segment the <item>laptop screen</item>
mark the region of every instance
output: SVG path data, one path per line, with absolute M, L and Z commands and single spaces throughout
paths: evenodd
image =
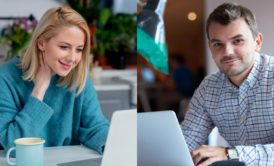
M 137 150 L 138 148 L 137 158 L 138 166 L 168 166 L 166 165 L 175 166 L 194 166 L 191 156 L 184 138 L 176 116 L 173 111 L 160 111 L 156 112 L 152 112 L 138 113 L 137 118 Z

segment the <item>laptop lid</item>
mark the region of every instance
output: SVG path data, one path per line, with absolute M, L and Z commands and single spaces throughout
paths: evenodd
M 102 161 L 101 166 L 137 166 L 137 111 L 136 109 L 133 109 L 129 110 L 115 111 L 112 116 L 111 123 L 105 148 Z
M 180 127 L 179 123 L 175 114 L 173 111 L 161 111 L 157 112 L 150 112 L 138 113 L 137 118 L 137 140 L 138 156 L 137 158 L 138 166 L 194 166 L 192 159 Z
M 112 116 L 111 122 L 105 147 L 104 153 L 102 158 L 95 158 L 75 161 L 63 163 L 58 164 L 58 166 L 137 166 L 137 109 L 132 109 L 130 110 L 119 110 L 114 112 Z

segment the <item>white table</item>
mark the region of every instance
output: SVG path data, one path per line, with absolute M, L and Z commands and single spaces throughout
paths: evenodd
M 77 145 L 79 146 L 66 146 L 50 147 L 46 147 L 44 151 L 44 166 L 55 166 L 58 164 L 62 163 L 75 161 L 87 159 L 102 157 L 98 153 L 81 145 Z M 5 152 L 6 151 L 0 150 L 0 166 L 8 166 L 8 164 L 6 163 L 5 154 L 6 156 Z

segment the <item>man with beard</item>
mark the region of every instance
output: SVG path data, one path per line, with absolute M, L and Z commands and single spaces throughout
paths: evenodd
M 274 58 L 259 52 L 262 45 L 262 34 L 258 32 L 256 20 L 254 15 L 248 8 L 232 3 L 224 3 L 215 9 L 210 15 L 207 21 L 206 28 L 208 43 L 212 56 L 220 71 L 206 77 L 195 92 L 191 100 L 188 111 L 181 125 L 195 165 L 205 166 L 221 160 L 235 160 L 242 161 L 248 165 L 273 165 L 274 161 L 274 111 L 273 107 L 274 91 Z M 213 147 L 205 145 L 209 134 L 214 127 L 218 127 L 220 133 L 230 145 L 230 147 Z

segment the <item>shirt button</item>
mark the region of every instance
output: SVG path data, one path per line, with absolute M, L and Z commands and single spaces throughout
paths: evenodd
M 246 120 L 246 116 L 244 114 L 242 117 L 241 115 L 240 121 L 240 125 L 244 123 Z
M 246 141 L 245 139 L 241 139 L 240 141 L 241 145 L 245 145 Z

